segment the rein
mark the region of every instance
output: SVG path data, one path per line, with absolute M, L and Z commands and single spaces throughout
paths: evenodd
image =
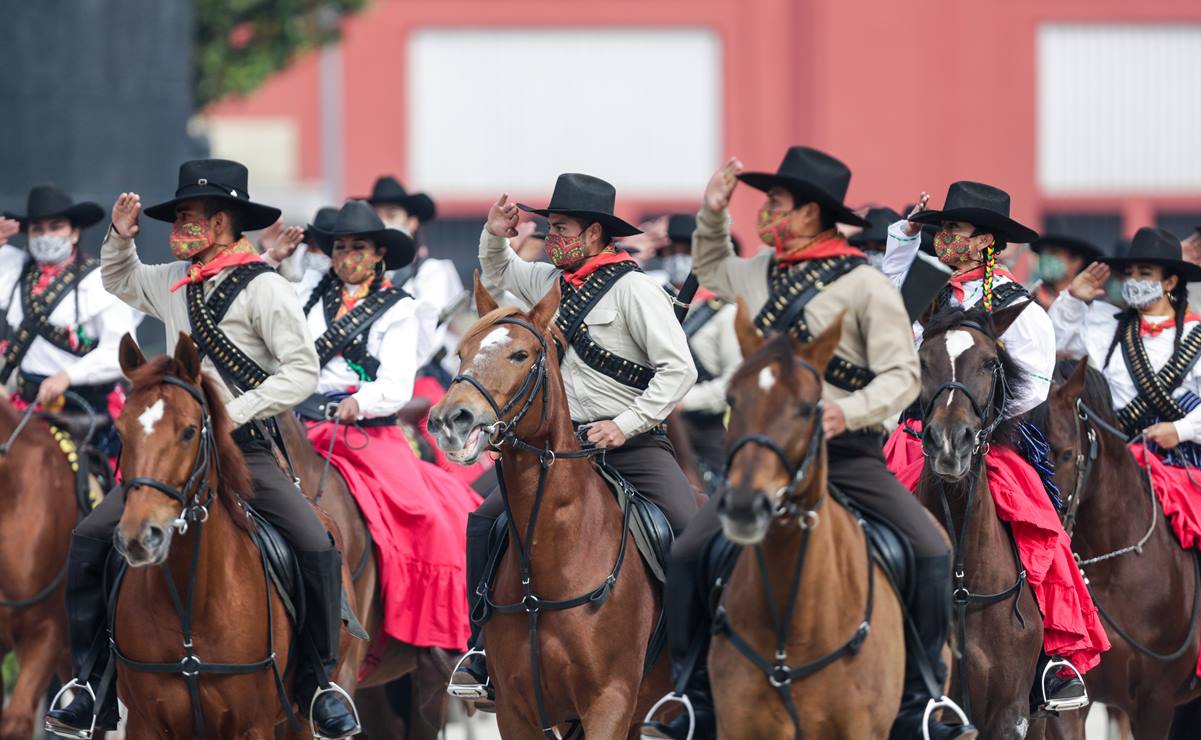
M 974 594 L 966 585 L 965 562 L 966 558 L 965 539 L 968 534 L 981 474 L 984 470 L 984 459 L 989 450 L 990 438 L 1001 423 L 1008 396 L 1008 389 L 1002 364 L 998 363 L 992 369 L 993 380 L 986 406 L 982 406 L 966 386 L 956 381 L 948 381 L 939 386 L 923 410 L 922 451 L 929 458 L 926 447 L 927 423 L 937 399 L 945 392 L 961 391 L 967 398 L 978 418 L 983 420 L 992 418 L 975 433 L 971 471 L 967 479 L 967 497 L 961 530 L 955 527 L 949 499 L 943 479 L 934 475 L 943 513 L 943 521 L 954 546 L 952 603 L 955 611 L 958 648 L 955 655 L 957 673 L 960 678 L 960 705 L 968 717 L 972 715 L 967 668 L 967 640 L 966 613 L 970 605 L 988 606 L 1013 598 L 1013 613 L 1022 627 L 1026 624 L 1020 609 L 1020 596 L 1027 579 L 1027 572 L 1021 561 L 1016 542 L 1011 533 L 1009 537 L 1018 574 L 1015 584 L 1003 591 L 990 594 Z M 989 332 L 975 321 L 964 321 L 960 325 L 988 336 Z
M 508 604 L 499 604 L 492 600 L 492 590 L 487 583 L 478 584 L 477 593 L 489 610 L 501 614 L 526 613 L 528 617 L 531 672 L 535 701 L 543 734 L 551 740 L 559 738 L 549 720 L 543 689 L 538 636 L 538 620 L 542 611 L 562 611 L 589 604 L 600 605 L 606 601 L 622 568 L 630 534 L 632 504 L 627 504 L 623 513 L 622 534 L 614 564 L 603 582 L 588 592 L 569 599 L 549 600 L 538 595 L 531 583 L 531 547 L 550 469 L 556 460 L 586 458 L 605 453 L 602 448 L 562 451 L 532 445 L 518 437 L 515 430 L 531 409 L 537 397 L 541 395 L 540 423 L 544 426 L 546 421 L 549 377 L 547 365 L 548 344 L 545 338 L 533 325 L 516 316 L 499 318 L 493 323 L 515 325 L 533 334 L 540 343 L 539 353 L 529 373 L 517 391 L 502 407 L 480 381 L 465 373 L 455 376 L 449 386 L 465 381 L 481 394 L 495 413 L 496 421 L 489 430 L 489 446 L 496 451 L 507 443 L 512 449 L 538 455 L 539 475 L 532 508 L 524 537 L 518 532 L 501 464 L 497 461 L 499 491 L 507 514 L 509 536 L 517 551 L 522 589 L 521 600 Z M 520 407 L 509 421 L 504 418 L 520 403 Z
M 172 376 L 164 376 L 162 382 L 183 389 L 199 404 L 203 418 L 200 441 L 192 469 L 182 489 L 153 478 L 137 477 L 122 482 L 126 490 L 140 486 L 152 488 L 180 503 L 183 511 L 172 524 L 182 537 L 194 525 L 194 534 L 189 572 L 186 606 L 181 598 L 166 563 L 160 565 L 172 603 L 180 622 L 184 655 L 178 662 L 150 662 L 134 660 L 123 653 L 117 645 L 114 628 L 118 597 L 127 566 L 123 566 L 113 584 L 109 601 L 110 650 L 120 661 L 135 671 L 183 676 L 191 701 L 196 738 L 205 737 L 199 680 L 201 674 L 244 675 L 271 669 L 280 701 L 293 730 L 301 728 L 292 710 L 276 657 L 273 627 L 272 587 L 265 553 L 259 549 L 267 596 L 268 655 L 260 661 L 244 664 L 202 662 L 193 645 L 193 618 L 203 524 L 209 519 L 209 511 L 217 492 L 208 482 L 209 472 L 214 471 L 220 481 L 220 465 L 208 405 L 202 393 L 192 385 Z M 110 661 L 96 694 L 103 695 L 115 674 L 115 661 Z
M 714 618 L 713 634 L 723 634 L 739 652 L 764 673 L 770 684 L 777 692 L 791 719 L 796 738 L 801 738 L 800 716 L 790 686 L 793 681 L 803 679 L 820 671 L 843 657 L 857 655 L 868 636 L 874 604 L 875 575 L 870 540 L 864 531 L 864 541 L 867 549 L 868 591 L 863 619 L 852 636 L 837 648 L 818 658 L 796 666 L 789 666 L 787 641 L 799 598 L 802 577 L 811 533 L 820 524 L 819 509 L 829 496 L 824 490 L 810 509 L 802 511 L 793 500 L 823 448 L 824 430 L 821 425 L 822 405 L 819 401 L 815 410 L 815 425 L 804 456 L 796 466 L 792 465 L 784 449 L 772 438 L 763 434 L 747 434 L 734 443 L 728 454 L 725 470 L 729 471 L 736 455 L 744 448 L 754 445 L 766 448 L 780 461 L 785 471 L 790 471 L 790 480 L 775 496 L 773 518 L 784 521 L 795 519 L 802 532 L 801 539 L 785 607 L 781 612 L 773 589 L 762 543 L 755 546 L 756 563 L 764 586 L 775 637 L 775 650 L 772 660 L 761 656 L 749 642 L 735 631 L 728 619 L 724 605 L 719 607 Z M 822 374 L 810 363 L 800 358 L 794 360 L 813 374 L 820 387 Z M 856 518 L 860 528 L 864 527 L 863 519 Z M 722 484 L 729 486 L 723 475 Z
M 1194 593 L 1187 630 L 1182 644 L 1170 653 L 1158 653 L 1140 643 L 1121 627 L 1097 599 L 1089 578 L 1083 571 L 1086 566 L 1110 560 L 1132 553 L 1140 555 L 1157 527 L 1159 506 L 1148 466 L 1140 465 L 1140 469 L 1151 499 L 1152 519 L 1146 533 L 1135 543 L 1096 557 L 1082 559 L 1075 553 L 1076 563 L 1094 603 L 1105 622 L 1126 642 L 1138 652 L 1158 662 L 1171 662 L 1182 656 L 1189 647 L 1201 616 L 1201 557 L 1194 550 Z M 1146 437 L 1143 433 L 1130 436 L 1104 419 L 1081 399 L 1077 398 L 1076 406 L 1079 427 L 1086 432 L 1089 443 L 1089 450 L 1086 456 L 1082 447 L 1077 453 L 1077 480 L 1064 521 L 1065 530 L 1072 537 L 1080 501 L 1080 492 L 1091 476 L 1093 465 L 1098 456 L 1099 445 L 1094 427 L 1114 437 L 1126 445 L 1141 442 L 1144 456 L 1148 454 Z M 1087 458 L 1086 467 L 1082 470 L 1080 464 L 1081 458 Z

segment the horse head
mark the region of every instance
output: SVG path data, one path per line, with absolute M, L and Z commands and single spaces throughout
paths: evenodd
M 920 400 L 923 416 L 923 448 L 933 472 L 942 479 L 953 482 L 963 480 L 972 468 L 972 459 L 986 451 L 994 432 L 1003 419 L 1004 406 L 1018 377 L 999 338 L 1030 302 L 1026 301 L 989 314 L 979 309 L 952 308 L 935 314 L 925 328 L 919 353 L 922 381 Z
M 199 353 L 190 337 L 181 332 L 173 357 L 162 356 L 148 362 L 132 337 L 127 334 L 121 341 L 119 353 L 120 367 L 133 384 L 116 427 L 124 446 L 120 466 L 126 498 L 122 517 L 114 533 L 114 544 L 132 567 L 165 563 L 175 530 L 186 531 L 188 522 L 208 519 L 208 505 L 217 494 L 214 472 L 220 467 L 221 485 L 249 494 L 249 475 L 240 456 L 225 450 L 218 465 L 218 445 L 233 447 L 229 435 L 230 425 L 222 407 L 207 400 L 215 397 L 207 380 L 201 374 Z
M 512 308 L 498 308 L 496 301 L 481 283 L 477 272 L 475 280 L 476 305 L 481 318 L 462 338 L 459 345 L 460 373 L 452 382 L 445 396 L 430 410 L 427 427 L 449 459 L 464 466 L 475 462 L 487 446 L 497 443 L 507 431 L 527 439 L 544 432 L 549 412 L 547 407 L 548 383 L 557 378 L 556 353 L 552 355 L 548 345 L 562 341 L 551 321 L 559 305 L 561 295 L 557 282 L 528 313 Z
M 824 456 L 822 425 L 822 376 L 840 340 L 843 318 L 841 314 L 822 334 L 806 344 L 783 333 L 765 340 L 753 325 L 744 302 L 739 300 L 735 328 L 745 360 L 732 377 L 727 390 L 730 409 L 726 478 L 717 507 L 724 532 L 731 541 L 744 545 L 761 543 L 773 518 L 778 514 L 792 514 L 810 509 L 825 488 L 824 467 L 818 460 Z

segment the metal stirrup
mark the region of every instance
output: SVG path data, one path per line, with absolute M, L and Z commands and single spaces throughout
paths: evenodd
M 685 740 L 693 740 L 696 723 L 695 712 L 691 701 L 687 694 L 678 694 L 674 692 L 669 692 L 658 700 L 648 711 L 643 721 L 644 726 L 653 722 L 652 718 L 660 708 L 671 703 L 681 703 L 688 715 L 689 720 L 688 731 Z M 653 736 L 640 734 L 641 740 L 654 740 Z
M 452 672 L 452 682 L 448 682 L 446 693 L 451 697 L 463 700 L 478 700 L 487 698 L 487 688 L 490 684 L 490 676 L 487 677 L 483 683 L 469 684 L 453 684 L 453 676 L 459 673 L 467 659 L 474 655 L 486 656 L 485 649 L 472 647 L 460 658 Z
M 1084 690 L 1084 695 L 1078 699 L 1072 699 L 1053 701 L 1047 694 L 1047 679 L 1051 669 L 1066 667 L 1072 671 L 1080 681 L 1083 687 L 1084 682 L 1082 675 L 1069 660 L 1061 658 L 1052 658 L 1044 668 L 1040 678 L 1040 682 L 1044 709 L 1057 712 L 1078 710 L 1090 704 L 1086 686 Z
M 69 736 L 86 740 L 93 736 L 96 727 L 98 708 L 96 694 L 88 682 L 80 683 L 77 678 L 72 678 L 68 683 L 62 686 L 51 701 L 49 707 L 54 710 L 62 696 L 69 690 L 73 688 L 80 688 L 86 691 L 92 699 L 93 705 L 92 722 L 85 734 L 76 733 Z M 61 729 L 56 726 L 52 727 L 47 723 L 43 730 L 49 733 L 62 737 L 66 737 Z
M 955 713 L 960 721 L 961 726 L 968 726 L 970 723 L 966 714 L 959 705 L 949 697 L 944 695 L 938 700 L 931 698 L 927 704 L 922 720 L 922 732 L 924 740 L 931 740 L 929 725 L 935 711 L 939 709 L 948 709 Z
M 311 698 L 309 716 L 315 740 L 344 740 L 361 732 L 361 724 L 355 703 L 352 698 L 344 689 L 331 680 L 327 687 L 319 687 Z M 317 699 L 324 693 L 337 693 L 344 697 L 348 703 L 353 713 L 356 727 L 350 734 L 336 738 L 328 738 L 317 733 L 317 726 L 313 718 L 313 713 Z

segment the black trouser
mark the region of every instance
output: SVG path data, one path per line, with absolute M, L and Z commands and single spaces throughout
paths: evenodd
M 704 412 L 685 412 L 683 416 L 687 426 L 688 438 L 698 462 L 702 463 L 715 473 L 719 473 L 724 469 L 726 460 L 724 415 Z

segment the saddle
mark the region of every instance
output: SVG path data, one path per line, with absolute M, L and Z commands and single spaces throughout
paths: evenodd
M 882 568 L 895 590 L 902 605 L 910 604 L 915 586 L 913 581 L 914 565 L 914 555 L 910 543 L 885 519 L 857 506 L 838 490 L 831 487 L 830 492 L 833 499 L 857 518 L 864 522 L 864 531 L 870 542 L 873 558 Z M 710 594 L 710 614 L 716 613 L 721 594 L 730 577 L 742 547 L 729 540 L 719 531 L 710 541 L 703 554 L 699 571 L 703 591 Z

